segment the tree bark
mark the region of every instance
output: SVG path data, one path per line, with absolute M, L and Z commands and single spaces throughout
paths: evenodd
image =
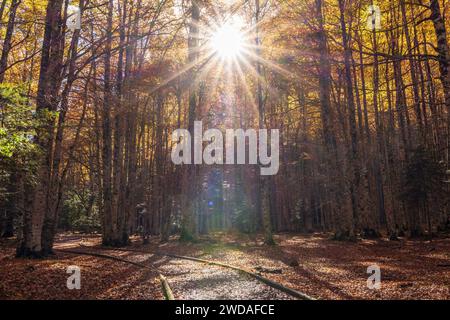
M 112 21 L 114 5 L 113 0 L 108 0 L 108 10 L 106 36 L 104 63 L 104 80 L 103 103 L 102 122 L 103 120 L 103 152 L 102 156 L 103 176 L 103 245 L 114 245 L 114 235 L 116 234 L 115 225 L 116 219 L 113 215 L 112 192 L 112 139 L 111 120 L 110 115 L 112 108 L 111 72 L 111 56 L 112 34 Z
M 441 13 L 440 7 L 439 0 L 431 0 L 430 4 L 431 14 L 430 18 L 433 22 L 435 32 L 437 39 L 437 46 L 439 66 L 440 74 L 440 78 L 442 83 L 444 96 L 445 105 L 447 110 L 447 135 L 450 135 L 450 85 L 449 62 L 450 61 L 449 50 L 447 39 L 447 33 L 445 24 L 444 19 Z M 447 168 L 450 168 L 450 138 L 447 138 Z
M 13 0 L 10 7 L 9 18 L 6 31 L 5 38 L 4 38 L 2 51 L 0 59 L 0 83 L 4 82 L 5 74 L 7 68 L 8 58 L 11 48 L 11 43 L 14 30 L 15 20 L 17 10 L 22 0 Z M 4 9 L 4 2 L 2 5 Z M 1 14 L 0 15 L 0 22 L 1 20 Z M 3 9 L 2 12 L 3 14 Z
M 349 42 L 349 38 L 345 18 L 345 9 L 344 0 L 339 0 L 340 20 L 343 47 L 344 49 L 344 74 L 346 89 L 345 91 L 346 95 L 348 119 L 350 134 L 350 147 L 348 151 L 350 184 L 350 191 L 351 195 L 353 216 L 348 223 L 349 238 L 354 239 L 355 237 L 355 226 L 358 226 L 362 208 L 361 197 L 362 193 L 360 189 L 360 170 L 357 129 L 356 126 L 355 107 L 352 78 L 351 73 L 351 65 L 352 53 Z
M 56 111 L 58 100 L 58 92 L 60 87 L 61 79 L 63 49 L 62 18 L 62 0 L 50 0 L 47 7 L 45 29 L 42 48 L 40 72 L 36 105 L 36 110 L 42 123 L 41 127 L 37 131 L 35 138 L 35 142 L 40 149 L 42 153 L 40 157 L 37 172 L 37 183 L 33 191 L 33 201 L 30 221 L 31 226 L 26 228 L 30 235 L 24 237 L 24 242 L 20 244 L 16 254 L 19 256 L 40 256 L 47 253 L 42 251 L 42 231 L 45 215 L 48 208 L 48 195 L 50 183 L 53 147 L 53 140 L 55 117 L 52 113 Z
M 185 241 L 195 240 L 197 238 L 196 213 L 196 208 L 198 192 L 198 171 L 195 164 L 186 165 L 183 180 L 182 228 L 180 240 Z M 198 25 L 200 18 L 200 8 L 197 0 L 191 0 L 191 22 L 189 30 L 189 40 L 188 38 L 189 55 L 188 60 L 189 64 L 194 64 L 198 59 L 198 54 L 197 49 L 199 45 L 198 34 L 199 34 Z M 194 131 L 194 122 L 197 116 L 198 92 L 197 85 L 195 82 L 195 67 L 189 74 L 193 82 L 190 86 L 189 91 L 188 129 L 192 138 L 192 143 L 193 143 Z M 193 161 L 193 144 L 191 150 L 192 151 L 191 158 Z

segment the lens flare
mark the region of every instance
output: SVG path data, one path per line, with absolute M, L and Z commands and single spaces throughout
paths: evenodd
M 217 29 L 213 34 L 211 38 L 211 46 L 213 51 L 218 54 L 221 58 L 226 59 L 230 59 L 238 57 L 242 53 L 244 46 L 244 38 L 238 23 L 226 23 Z

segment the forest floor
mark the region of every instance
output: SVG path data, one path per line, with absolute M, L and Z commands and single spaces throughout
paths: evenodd
M 44 260 L 14 259 L 15 239 L 0 241 L 0 299 L 163 299 L 158 273 L 166 276 L 176 299 L 289 299 L 286 294 L 230 269 L 159 255 L 154 253 L 183 255 L 230 264 L 259 273 L 265 277 L 316 298 L 325 299 L 450 299 L 450 239 L 388 241 L 384 240 L 362 240 L 355 243 L 331 241 L 327 235 L 319 234 L 305 235 L 279 234 L 275 236 L 277 245 L 272 247 L 264 246 L 260 237 L 252 237 L 240 234 L 218 233 L 202 238 L 198 243 L 180 243 L 174 236 L 169 242 L 162 244 L 155 238 L 147 245 L 142 245 L 139 238 L 133 238 L 131 245 L 120 250 L 100 247 L 101 236 L 65 233 L 59 235 L 55 243 L 56 254 Z M 152 270 L 104 258 L 68 253 L 63 250 L 79 250 L 115 256 L 157 268 Z M 81 268 L 81 290 L 67 290 L 66 279 L 71 275 L 66 273 L 67 267 L 73 265 Z M 372 290 L 367 287 L 367 266 L 378 265 L 381 270 L 381 290 Z M 124 251 L 123 249 L 149 252 Z

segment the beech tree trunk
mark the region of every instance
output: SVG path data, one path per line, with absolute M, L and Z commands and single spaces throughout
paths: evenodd
M 33 199 L 30 222 L 32 227 L 26 228 L 30 235 L 23 238 L 19 245 L 17 252 L 17 256 L 38 256 L 49 253 L 42 248 L 42 232 L 45 215 L 48 209 L 48 194 L 50 185 L 53 147 L 53 140 L 55 117 L 54 113 L 56 110 L 58 102 L 58 94 L 62 78 L 61 77 L 63 48 L 62 17 L 63 0 L 49 0 L 46 13 L 44 38 L 42 47 L 40 72 L 36 105 L 36 110 L 39 117 L 42 122 L 42 126 L 38 129 L 35 138 L 35 142 L 42 152 L 42 156 L 40 157 L 37 172 L 37 183 L 33 191 Z
M 104 83 L 103 106 L 102 118 L 103 124 L 103 150 L 102 155 L 103 177 L 103 233 L 103 245 L 113 245 L 116 232 L 115 228 L 116 218 L 113 214 L 112 191 L 112 135 L 110 112 L 111 114 L 112 107 L 111 72 L 111 55 L 112 33 L 112 20 L 114 5 L 113 0 L 108 0 L 108 11 L 105 48 L 104 63 Z
M 183 241 L 190 241 L 197 238 L 197 228 L 196 224 L 197 216 L 196 210 L 198 191 L 198 167 L 192 164 L 186 165 L 183 178 L 183 186 L 182 217 L 181 235 L 180 239 Z M 194 123 L 197 116 L 198 90 L 194 74 L 195 64 L 198 60 L 198 53 L 197 49 L 199 45 L 199 41 L 198 36 L 199 32 L 198 25 L 200 18 L 200 8 L 197 0 L 191 0 L 191 21 L 189 31 L 188 47 L 189 51 L 188 63 L 193 66 L 189 75 L 194 81 L 190 84 L 189 91 L 188 129 L 192 137 L 191 158 L 193 162 L 193 151 Z

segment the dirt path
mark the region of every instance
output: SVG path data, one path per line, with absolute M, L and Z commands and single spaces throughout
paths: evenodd
M 166 262 L 160 269 L 165 275 L 174 293 L 176 299 L 187 300 L 187 299 L 198 300 L 223 300 L 227 299 L 234 300 L 242 299 L 259 300 L 272 300 L 276 299 L 283 300 L 292 299 L 292 297 L 276 289 L 270 287 L 244 274 L 231 270 L 220 267 L 202 264 L 197 262 L 172 259 Z
M 101 250 L 101 253 L 106 253 L 112 256 L 119 256 L 127 260 L 142 264 L 148 264 L 157 267 L 159 272 L 165 276 L 177 300 L 224 300 L 228 299 L 233 300 L 243 299 L 258 300 L 286 300 L 294 298 L 287 294 L 269 286 L 247 275 L 237 271 L 218 266 L 210 265 L 188 260 L 181 260 L 173 258 L 135 252 L 125 252 L 117 250 Z

